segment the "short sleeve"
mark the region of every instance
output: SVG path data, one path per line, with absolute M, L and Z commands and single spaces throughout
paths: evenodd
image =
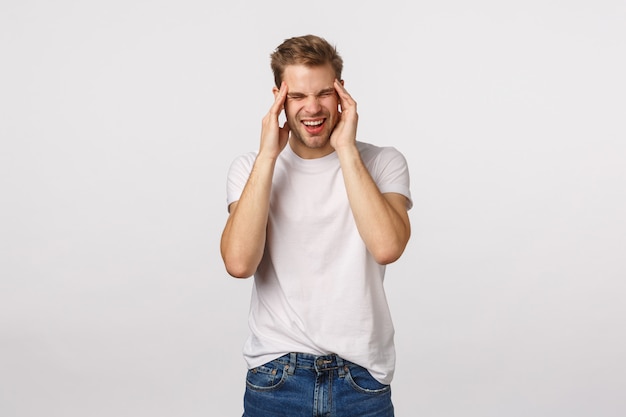
M 370 168 L 370 172 L 381 193 L 396 193 L 404 195 L 407 199 L 407 210 L 413 207 L 413 203 L 410 191 L 410 178 L 407 161 L 403 154 L 394 147 L 383 147 L 374 160 Z
M 227 176 L 227 208 L 232 203 L 238 201 L 241 195 L 250 175 L 256 156 L 255 151 L 238 156 L 231 164 Z

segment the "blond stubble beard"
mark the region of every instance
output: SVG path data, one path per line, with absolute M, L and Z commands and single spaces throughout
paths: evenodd
M 310 149 L 317 149 L 325 147 L 329 142 L 332 134 L 336 125 L 330 130 L 322 142 L 318 142 L 318 144 L 314 146 L 306 142 L 298 129 L 294 129 L 288 121 L 290 129 L 290 140 L 292 137 L 295 139 L 306 147 Z

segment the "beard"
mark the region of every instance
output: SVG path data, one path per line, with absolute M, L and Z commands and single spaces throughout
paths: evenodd
M 318 134 L 312 134 L 306 131 L 302 123 L 297 120 L 288 121 L 290 129 L 290 136 L 309 149 L 317 149 L 325 147 L 329 143 L 331 135 L 335 127 L 336 122 L 329 130 L 326 125 L 328 123 L 333 123 L 330 118 L 326 118 L 324 129 Z
M 295 139 L 306 147 L 312 149 L 316 149 L 324 147 L 329 141 L 330 134 L 326 134 L 322 136 L 318 136 L 312 137 L 305 133 L 304 135 L 297 130 L 291 128 L 290 134 L 291 132 L 291 137 Z

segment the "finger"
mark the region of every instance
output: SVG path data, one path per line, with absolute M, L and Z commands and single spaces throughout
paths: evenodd
M 283 108 L 287 94 L 287 84 L 283 81 L 277 95 L 276 95 L 274 103 L 270 109 L 270 113 L 277 116 Z
M 343 108 L 347 105 L 354 105 L 356 104 L 354 100 L 350 95 L 345 88 L 339 81 L 340 80 L 335 79 L 334 84 L 335 89 L 337 92 L 341 101 L 341 104 Z

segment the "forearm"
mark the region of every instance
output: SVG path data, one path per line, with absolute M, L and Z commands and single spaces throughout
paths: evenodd
M 230 214 L 223 232 L 221 240 L 221 253 L 226 269 L 230 275 L 240 278 L 246 278 L 253 275 L 263 255 L 265 244 L 271 184 L 275 162 L 275 158 L 266 158 L 259 155 L 255 162 L 250 175 L 239 200 L 232 205 Z
M 377 262 L 381 264 L 387 264 L 393 262 L 399 258 L 403 252 L 410 237 L 410 225 L 406 208 L 406 198 L 399 195 L 382 195 L 363 162 L 356 146 L 348 146 L 337 151 L 340 161 L 348 197 L 355 222 L 361 236 L 366 246 Z

